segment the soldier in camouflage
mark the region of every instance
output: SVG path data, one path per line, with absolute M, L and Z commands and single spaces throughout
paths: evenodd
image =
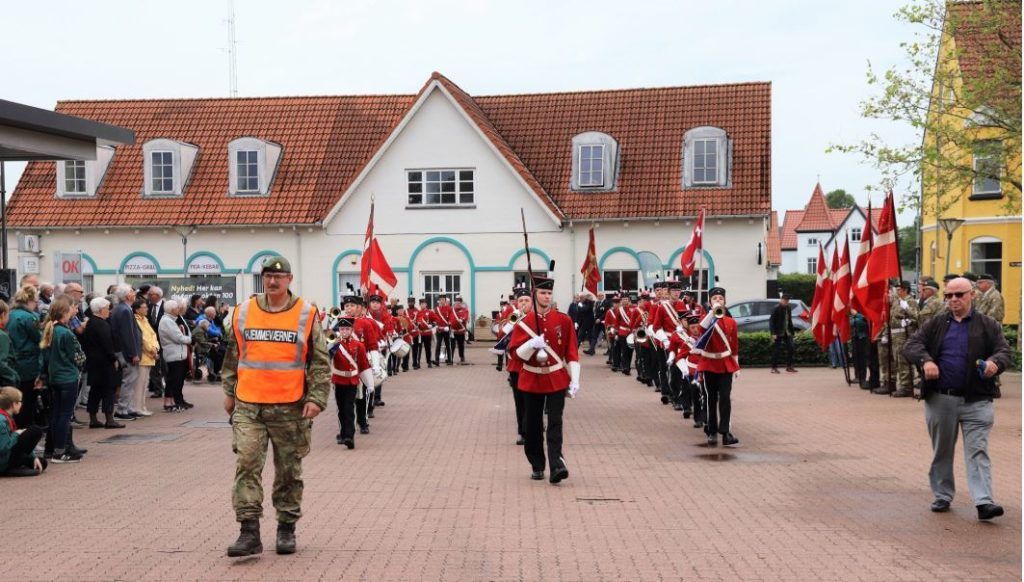
M 289 262 L 281 256 L 272 256 L 263 261 L 261 273 L 266 293 L 257 295 L 237 306 L 231 318 L 230 332 L 226 333 L 227 351 L 223 366 L 224 409 L 231 415 L 233 430 L 233 450 L 237 456 L 232 502 L 241 530 L 238 540 L 228 548 L 228 556 L 236 557 L 262 553 L 259 525 L 263 512 L 262 472 L 266 461 L 268 442 L 272 443 L 275 472 L 272 497 L 278 520 L 276 551 L 280 554 L 295 553 L 295 524 L 301 516 L 302 481 L 301 460 L 309 453 L 312 421 L 326 406 L 331 385 L 329 360 L 318 315 L 312 305 L 288 290 L 292 275 Z
M 975 307 L 978 312 L 993 318 L 1001 324 L 1003 323 L 1005 316 L 1005 303 L 1004 299 L 999 291 L 996 287 L 996 282 L 994 278 L 991 274 L 984 274 L 979 277 L 977 284 L 978 292 Z
M 903 280 L 896 289 L 896 295 L 890 295 L 889 303 L 889 317 L 887 323 L 888 329 L 884 330 L 879 344 L 879 356 L 882 369 L 881 387 L 872 391 L 877 394 L 890 394 L 895 397 L 909 397 L 913 395 L 913 375 L 910 363 L 903 358 L 902 353 L 905 342 L 918 330 L 918 311 L 917 304 L 910 295 L 910 283 Z M 890 365 L 895 366 L 892 373 L 896 381 L 895 388 L 889 385 Z M 891 336 L 891 345 L 888 343 Z
M 921 327 L 931 318 L 945 311 L 946 307 L 943 301 L 938 296 L 939 284 L 933 280 L 928 280 L 920 285 L 919 294 L 919 300 L 918 327 Z

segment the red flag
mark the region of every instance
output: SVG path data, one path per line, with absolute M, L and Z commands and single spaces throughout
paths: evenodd
M 374 290 L 380 290 L 385 296 L 392 293 L 397 284 L 397 278 L 388 263 L 373 233 L 374 203 L 371 199 L 371 208 L 369 220 L 364 242 L 363 253 L 361 259 L 361 267 L 360 286 L 366 294 Z
M 849 319 L 851 280 L 849 257 L 849 242 L 847 238 L 839 264 L 839 268 L 833 272 L 834 298 L 832 319 L 835 326 L 837 336 L 844 345 L 850 338 L 850 324 Z
M 696 263 L 696 253 L 702 250 L 702 242 L 704 226 L 705 212 L 703 208 L 698 213 L 695 225 L 689 241 L 685 247 L 681 255 L 680 262 L 683 277 L 689 277 L 693 274 Z
M 896 219 L 893 195 L 891 190 L 887 197 L 881 214 L 879 218 L 878 235 L 873 241 L 871 254 L 862 274 L 862 279 L 868 288 L 866 292 L 867 302 L 865 316 L 872 323 L 872 337 L 877 336 L 884 325 L 887 315 L 886 300 L 889 278 L 901 278 L 898 252 Z M 861 297 L 862 305 L 865 300 Z
M 833 301 L 832 292 L 832 283 L 830 274 L 826 264 L 823 248 L 819 244 L 819 253 L 815 293 L 812 302 L 812 332 L 818 344 L 823 350 L 827 350 L 833 338 L 831 314 Z
M 867 303 L 867 286 L 860 287 L 862 276 L 869 259 L 871 253 L 873 242 L 873 233 L 872 210 L 870 200 L 869 201 L 867 212 L 867 223 L 860 240 L 858 254 L 851 281 L 851 293 L 850 304 L 852 308 L 863 314 L 866 314 L 865 304 Z
M 596 295 L 598 291 L 598 285 L 601 280 L 596 254 L 596 249 L 594 227 L 592 226 L 589 231 L 589 243 L 587 255 L 581 268 L 581 272 L 584 277 L 584 287 L 592 293 Z

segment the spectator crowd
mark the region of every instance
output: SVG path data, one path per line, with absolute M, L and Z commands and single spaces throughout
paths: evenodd
M 187 304 L 165 297 L 159 286 L 118 284 L 107 288 L 107 294 L 85 293 L 81 283 L 54 284 L 40 283 L 35 275 L 26 275 L 10 301 L 0 300 L 0 476 L 29 476 L 41 474 L 49 464 L 79 463 L 88 451 L 75 445 L 75 429 L 123 429 L 127 424 L 153 415 L 148 399 L 162 399 L 163 413 L 177 413 L 194 408 L 185 398 L 185 382 L 202 382 L 218 383 L 225 351 L 224 334 L 228 306 L 211 297 L 192 296 Z M 84 408 L 89 418 L 80 420 L 75 411 Z

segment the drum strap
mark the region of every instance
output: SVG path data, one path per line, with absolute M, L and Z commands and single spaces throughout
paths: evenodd
M 343 345 L 339 343 L 338 346 L 339 351 L 343 356 L 351 365 L 356 372 L 359 372 L 357 363 L 350 353 L 345 349 Z

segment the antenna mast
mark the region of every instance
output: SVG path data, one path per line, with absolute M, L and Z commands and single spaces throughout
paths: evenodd
M 227 20 L 228 26 L 228 46 L 227 50 L 229 57 L 229 97 L 238 97 L 237 74 L 237 46 L 235 24 L 235 19 L 234 0 L 229 0 L 229 8 L 230 14 Z

